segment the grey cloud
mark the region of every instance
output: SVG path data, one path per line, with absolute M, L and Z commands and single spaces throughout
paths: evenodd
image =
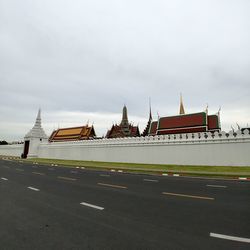
M 32 123 L 39 105 L 48 115 L 59 111 L 104 113 L 119 114 L 125 102 L 128 107 L 129 115 L 146 119 L 148 115 L 148 97 L 152 98 L 152 107 L 155 118 L 158 111 L 162 115 L 174 115 L 178 112 L 179 93 L 182 92 L 186 109 L 191 112 L 203 110 L 208 102 L 210 112 L 216 112 L 221 105 L 226 117 L 230 116 L 230 110 L 238 109 L 242 123 L 250 120 L 249 112 L 250 76 L 250 34 L 249 1 L 200 1 L 196 0 L 188 1 L 116 1 L 66 1 L 52 0 L 36 1 L 0 0 L 0 84 L 1 90 L 0 111 L 1 119 L 10 123 Z M 227 118 L 227 128 L 231 121 Z M 107 125 L 112 124 L 112 119 Z M 0 133 L 1 138 L 5 135 Z

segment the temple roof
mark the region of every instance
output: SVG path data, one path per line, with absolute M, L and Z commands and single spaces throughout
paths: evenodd
M 115 124 L 117 125 L 112 125 L 111 129 L 107 131 L 106 138 L 114 138 L 131 137 L 135 137 L 140 136 L 139 130 L 138 126 L 132 126 L 130 123 L 128 126 L 127 131 L 124 131 L 124 128 L 119 125 Z
M 176 128 L 189 127 L 202 126 L 206 126 L 207 124 L 207 116 L 206 112 L 202 112 L 198 113 L 195 113 L 182 115 L 165 117 L 161 117 L 159 120 L 158 130 L 159 129 L 167 129 Z
M 35 123 L 32 129 L 26 134 L 24 138 L 33 138 L 48 139 L 48 137 L 45 133 L 41 125 L 41 109 L 39 109 Z
M 208 118 L 208 128 L 210 131 L 215 130 L 221 129 L 220 128 L 219 116 L 217 115 L 209 115 Z
M 148 135 L 156 135 L 158 123 L 158 121 L 152 121 L 150 127 Z
M 49 141 L 64 141 L 81 140 L 85 140 L 94 138 L 96 135 L 93 126 L 89 126 L 85 125 L 87 126 L 74 127 L 66 128 L 61 128 L 54 131 L 52 133 L 49 139 Z

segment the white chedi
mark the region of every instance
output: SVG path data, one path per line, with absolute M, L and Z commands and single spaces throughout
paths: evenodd
M 32 129 L 26 134 L 24 138 L 26 139 L 29 138 L 35 138 L 44 139 L 48 139 L 48 137 L 44 131 L 41 125 L 41 110 L 39 109 L 35 123 Z

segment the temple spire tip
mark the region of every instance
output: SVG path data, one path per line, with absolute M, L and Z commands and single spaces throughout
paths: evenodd
M 181 115 L 185 114 L 185 111 L 182 97 L 182 93 L 180 93 L 180 107 L 179 114 Z

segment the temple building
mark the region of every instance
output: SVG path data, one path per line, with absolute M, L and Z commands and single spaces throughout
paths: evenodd
M 106 138 L 113 138 L 130 137 L 135 137 L 140 136 L 140 134 L 138 126 L 133 126 L 130 122 L 129 124 L 127 112 L 127 108 L 124 104 L 123 110 L 122 119 L 120 124 L 118 125 L 119 124 L 112 125 L 111 129 L 107 131 Z
M 152 121 L 153 118 L 149 119 L 150 125 L 148 129 L 148 124 L 143 135 L 144 136 L 148 135 L 149 136 L 169 134 L 191 133 L 208 132 L 213 132 L 221 130 L 220 123 L 220 117 L 219 113 L 212 115 L 208 115 L 208 108 L 206 111 L 195 113 L 186 114 L 184 108 L 183 102 L 181 96 L 180 104 L 179 115 L 173 116 L 159 117 L 157 121 Z
M 151 107 L 150 105 L 149 118 L 149 119 L 147 123 L 146 127 L 141 135 L 142 136 L 146 136 L 150 134 L 150 130 L 152 121 L 152 116 Z
M 85 126 L 75 127 L 65 128 L 61 128 L 56 130 L 52 132 L 51 136 L 49 138 L 49 142 L 69 141 L 82 140 L 87 140 L 94 139 L 96 136 L 96 134 L 93 126 L 89 126 L 87 125 Z

